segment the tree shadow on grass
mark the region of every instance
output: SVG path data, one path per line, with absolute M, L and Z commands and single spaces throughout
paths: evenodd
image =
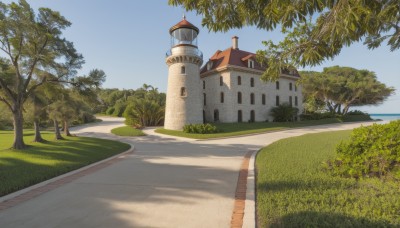
M 365 228 L 394 227 L 399 227 L 394 225 L 391 225 L 389 221 L 384 220 L 380 219 L 379 221 L 372 221 L 366 218 L 357 218 L 337 213 L 329 213 L 309 211 L 302 212 L 289 214 L 283 217 L 278 221 L 276 221 L 270 224 L 269 227 L 283 227 L 287 228 L 294 227 L 336 227 L 340 228 L 355 227 Z

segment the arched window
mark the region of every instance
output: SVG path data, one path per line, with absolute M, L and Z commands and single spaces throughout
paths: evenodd
M 241 85 L 241 76 L 238 76 L 237 79 L 237 84 L 240 85 Z
M 214 122 L 220 121 L 219 120 L 219 113 L 218 109 L 215 109 L 214 112 Z
M 279 90 L 279 81 L 276 81 L 276 89 Z
M 292 91 L 292 83 L 289 83 L 289 90 Z
M 241 104 L 242 102 L 242 93 L 240 92 L 238 92 L 238 104 Z
M 204 109 L 203 112 L 203 123 L 206 123 L 206 114 Z
M 280 105 L 280 101 L 279 96 L 276 96 L 276 106 L 279 106 Z
M 185 87 L 181 87 L 181 91 L 180 92 L 182 93 L 180 93 L 182 97 L 186 97 L 187 95 L 187 93 Z
M 205 83 L 205 81 L 203 81 L 203 89 L 205 89 L 206 88 Z
M 289 96 L 289 102 L 290 106 L 293 106 L 292 96 Z
M 252 110 L 250 112 L 250 122 L 255 122 L 255 112 L 256 111 Z
M 220 86 L 223 86 L 223 78 L 224 77 L 220 76 Z
M 185 66 L 181 66 L 181 74 L 185 74 Z
M 255 104 L 255 100 L 254 93 L 251 93 L 250 96 L 250 104 L 254 105 Z
M 298 98 L 299 97 L 295 96 L 295 106 L 298 106 Z
M 251 87 L 254 87 L 254 78 L 252 78 L 251 77 L 250 82 Z
M 220 94 L 220 102 L 223 103 L 224 103 L 224 94 L 222 91 Z
M 243 120 L 242 114 L 242 110 L 238 110 L 238 122 L 242 122 Z
M 266 103 L 266 95 L 264 94 L 262 94 L 262 104 L 265 105 Z
M 204 106 L 206 106 L 206 94 L 204 92 L 203 95 Z

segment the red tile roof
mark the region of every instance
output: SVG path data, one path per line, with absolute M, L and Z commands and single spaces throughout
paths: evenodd
M 256 54 L 238 49 L 229 48 L 221 52 L 220 50 L 219 50 L 215 52 L 215 53 L 205 65 L 201 68 L 200 73 L 201 74 L 214 70 L 218 68 L 228 66 L 228 65 L 248 68 L 248 60 L 251 59 L 254 61 L 254 68 L 252 69 L 263 71 L 265 71 L 266 67 L 261 66 L 256 60 L 255 58 Z M 210 69 L 207 69 L 207 66 L 211 61 L 212 65 Z M 296 72 L 295 76 L 299 77 L 298 73 Z M 288 73 L 287 71 L 283 71 L 283 73 Z
M 197 33 L 198 35 L 199 33 L 199 29 L 195 26 L 189 22 L 184 18 L 184 19 L 175 25 L 170 28 L 170 31 L 169 29 L 170 34 L 175 30 L 181 28 L 187 28 L 194 29 Z

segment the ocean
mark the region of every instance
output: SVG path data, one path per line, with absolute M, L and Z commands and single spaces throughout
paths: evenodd
M 396 120 L 400 119 L 400 114 L 370 114 L 371 118 L 374 119 L 389 120 Z

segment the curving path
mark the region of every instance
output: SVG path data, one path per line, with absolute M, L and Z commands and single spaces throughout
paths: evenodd
M 280 139 L 311 133 L 357 128 L 362 123 L 339 124 L 309 127 L 278 132 L 224 139 L 200 141 L 156 134 L 153 129 L 146 129 L 148 136 L 132 138 L 113 136 L 109 132 L 112 128 L 123 125 L 123 119 L 102 117 L 103 122 L 72 129 L 72 133 L 80 135 L 113 139 L 122 141 L 135 145 L 135 150 L 133 154 L 129 154 L 119 161 L 88 175 L 79 178 L 29 200 L 18 204 L 8 209 L 0 210 L 0 227 L 166 227 L 230 227 L 235 200 L 235 194 L 239 171 L 245 154 L 249 151 L 255 151 L 262 147 Z M 243 227 L 254 227 L 254 192 L 252 176 L 250 171 L 250 181 L 247 187 L 246 213 Z M 253 159 L 250 163 L 251 170 Z

